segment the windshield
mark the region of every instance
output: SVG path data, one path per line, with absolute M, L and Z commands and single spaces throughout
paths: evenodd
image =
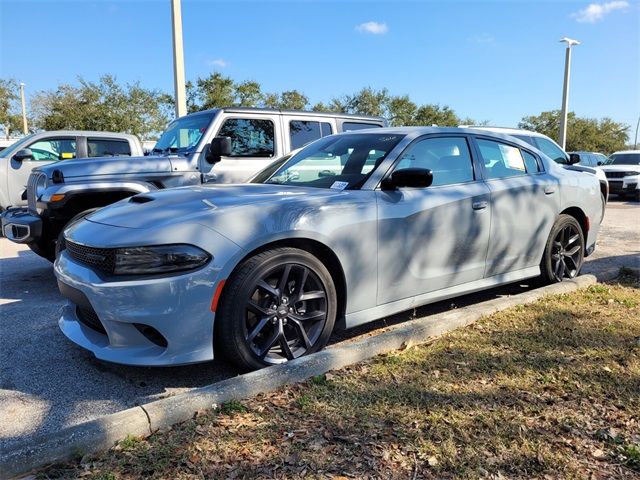
M 612 154 L 609 158 L 607 165 L 640 165 L 640 153 L 624 153 L 622 154 Z
M 157 142 L 152 151 L 158 153 L 185 153 L 195 148 L 214 117 L 217 112 L 206 113 L 182 117 L 169 124 L 169 125 Z
M 273 175 L 266 179 L 261 179 L 262 183 L 291 185 L 320 188 L 328 188 L 341 190 L 348 189 L 355 189 L 361 187 L 369 176 L 401 139 L 405 135 L 381 134 L 364 134 L 333 135 L 320 139 L 307 146 L 278 168 Z
M 35 134 L 31 134 L 24 137 L 20 139 L 0 152 L 0 156 L 8 158 L 12 157 L 16 152 L 22 148 L 26 148 L 24 145 L 28 143 Z

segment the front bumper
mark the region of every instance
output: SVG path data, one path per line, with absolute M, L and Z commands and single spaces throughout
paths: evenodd
M 33 214 L 26 208 L 14 208 L 3 212 L 0 219 L 2 235 L 6 237 L 10 240 L 16 243 L 27 244 L 36 242 L 42 235 L 43 222 L 39 216 Z
M 611 194 L 637 194 L 640 190 L 640 177 L 635 176 L 626 178 L 613 180 L 614 179 L 609 179 L 609 190 Z
M 73 342 L 91 351 L 98 359 L 121 364 L 143 366 L 167 366 L 201 362 L 213 359 L 213 328 L 215 315 L 210 309 L 211 301 L 217 282 L 218 270 L 210 264 L 200 269 L 186 274 L 143 278 L 103 278 L 90 268 L 73 260 L 64 250 L 53 267 L 62 292 L 70 301 L 61 314 L 59 326 L 63 333 Z

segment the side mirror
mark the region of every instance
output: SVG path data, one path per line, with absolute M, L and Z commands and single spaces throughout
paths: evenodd
M 383 190 L 393 190 L 404 187 L 417 188 L 427 188 L 433 183 L 433 175 L 431 170 L 422 168 L 406 168 L 394 171 L 391 175 L 382 180 L 381 186 Z
M 597 166 L 599 166 L 603 165 L 603 162 L 601 161 L 597 161 Z
M 581 160 L 580 155 L 576 153 L 573 153 L 569 154 L 569 159 L 568 163 L 569 165 L 573 165 L 579 163 Z
M 206 154 L 205 158 L 208 163 L 212 164 L 216 163 L 221 160 L 221 156 L 229 156 L 232 152 L 232 143 L 230 137 L 215 137 L 209 145 Z
M 19 150 L 13 157 L 13 161 L 14 160 L 21 162 L 28 159 L 33 159 L 33 152 L 28 148 L 27 148 Z

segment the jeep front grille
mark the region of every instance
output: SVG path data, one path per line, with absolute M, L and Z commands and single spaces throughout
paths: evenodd
M 108 249 L 91 247 L 79 244 L 66 240 L 66 248 L 68 253 L 71 257 L 79 262 L 95 268 L 107 273 L 113 273 L 115 266 L 115 249 Z
M 46 174 L 35 172 L 30 174 L 28 178 L 27 189 L 27 197 L 28 209 L 33 213 L 37 213 L 36 208 L 37 196 L 36 191 L 36 187 L 40 178 Z

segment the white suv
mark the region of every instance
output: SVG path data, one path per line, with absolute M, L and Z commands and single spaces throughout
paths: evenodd
M 640 198 L 640 150 L 630 150 L 628 151 L 619 151 L 612 154 L 606 164 L 601 167 L 605 173 L 609 182 L 610 192 L 618 195 L 623 198 L 628 195 Z

